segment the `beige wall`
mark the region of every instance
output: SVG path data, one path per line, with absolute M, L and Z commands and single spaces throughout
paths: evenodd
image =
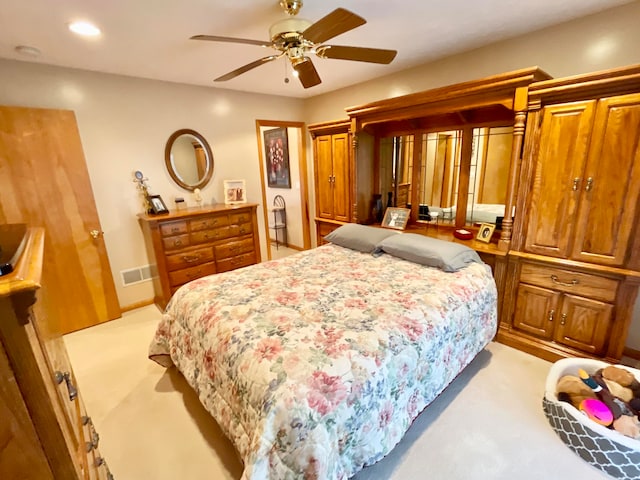
M 168 207 L 172 209 L 175 196 L 183 196 L 189 205 L 194 205 L 192 194 L 174 184 L 164 167 L 164 148 L 168 137 L 177 129 L 190 128 L 202 134 L 211 146 L 214 159 L 214 173 L 210 184 L 201 190 L 205 203 L 223 202 L 222 187 L 224 179 L 246 179 L 248 202 L 261 203 L 261 184 L 255 125 L 257 118 L 303 122 L 301 100 L 140 79 L 46 66 L 23 62 L 0 60 L 0 104 L 33 107 L 67 109 L 75 111 L 87 164 L 120 304 L 125 306 L 153 298 L 152 288 L 149 282 L 123 287 L 119 271 L 149 264 L 136 215 L 141 212 L 140 200 L 132 176 L 133 171 L 140 170 L 148 177 L 152 192 L 161 195 Z M 262 256 L 266 259 L 266 243 L 263 213 L 258 210 Z
M 192 203 L 191 195 L 175 186 L 164 169 L 163 160 L 164 145 L 171 132 L 181 128 L 191 128 L 202 133 L 211 145 L 215 161 L 214 175 L 210 186 L 202 190 L 205 201 L 222 200 L 222 179 L 246 178 L 249 202 L 260 203 L 260 180 L 254 120 L 261 118 L 312 123 L 345 118 L 346 107 L 535 65 L 558 77 L 621 66 L 640 62 L 640 27 L 640 0 L 605 12 L 448 58 L 332 93 L 302 100 L 251 94 L 213 88 L 197 87 L 51 67 L 20 62 L 0 60 L 0 104 L 71 109 L 76 112 L 92 184 L 121 304 L 125 306 L 152 297 L 150 284 L 122 288 L 118 271 L 148 263 L 139 228 L 135 219 L 140 208 L 131 172 L 139 168 L 149 178 L 153 191 L 162 195 L 167 205 L 172 205 L 174 195 L 183 196 Z M 638 306 L 628 345 L 640 350 L 640 308 Z M 311 142 L 309 142 L 308 157 L 311 212 L 315 211 L 313 200 L 313 168 Z M 263 259 L 266 258 L 263 217 L 259 215 Z M 312 224 L 312 240 L 316 236 Z

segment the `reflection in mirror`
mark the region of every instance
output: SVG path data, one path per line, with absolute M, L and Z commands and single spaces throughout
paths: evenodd
M 190 129 L 184 129 L 174 132 L 168 140 L 165 149 L 165 164 L 171 177 L 178 185 L 187 190 L 192 191 L 198 188 L 203 188 L 209 181 L 213 173 L 214 162 L 210 147 L 202 135 Z
M 390 206 L 399 207 L 405 207 L 410 206 L 411 191 L 412 183 L 413 155 L 414 146 L 413 135 L 407 135 L 403 136 L 389 137 L 381 139 L 380 146 L 379 192 L 381 192 L 384 209 Z
M 495 223 L 499 229 L 504 213 L 513 134 L 513 126 L 501 127 L 477 127 L 472 129 L 472 139 L 471 158 L 466 162 L 462 161 L 463 130 L 449 130 L 381 138 L 379 146 L 379 181 L 378 190 L 382 196 L 383 207 L 394 206 L 411 208 L 412 198 L 418 202 L 417 222 L 436 222 L 440 224 L 455 225 L 460 181 L 461 175 L 469 178 L 465 224 Z M 418 164 L 414 170 L 413 162 L 415 143 L 414 138 L 419 142 Z M 468 165 L 468 171 L 461 172 L 462 164 Z
M 419 199 L 420 203 L 418 221 L 429 221 L 435 218 L 441 223 L 454 224 L 456 215 L 456 202 L 460 172 L 461 146 L 462 132 L 458 130 L 427 133 L 421 135 L 422 147 L 422 155 L 420 169 Z
M 507 188 L 507 183 L 513 137 L 513 127 L 473 128 L 473 141 L 466 221 L 468 225 L 483 223 L 491 223 L 500 225 L 504 216 Z

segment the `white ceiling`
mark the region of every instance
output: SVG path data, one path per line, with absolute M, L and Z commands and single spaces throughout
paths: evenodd
M 343 7 L 365 18 L 368 23 L 327 42 L 329 44 L 394 49 L 400 52 L 389 66 L 350 61 L 312 58 L 324 83 L 305 90 L 294 77 L 289 83 L 284 83 L 286 58 L 271 62 L 224 83 L 213 83 L 214 78 L 272 53 L 259 46 L 189 40 L 192 35 L 205 34 L 267 41 L 269 25 L 287 16 L 275 0 L 0 0 L 0 57 L 168 81 L 295 97 L 307 97 L 324 93 L 421 64 L 432 60 L 624 4 L 631 0 L 408 0 L 403 2 L 387 0 L 305 0 L 299 16 L 315 22 L 338 7 Z M 79 38 L 67 30 L 68 23 L 79 19 L 93 21 L 103 32 L 98 39 Z M 37 47 L 42 54 L 36 58 L 22 56 L 14 50 L 17 45 Z

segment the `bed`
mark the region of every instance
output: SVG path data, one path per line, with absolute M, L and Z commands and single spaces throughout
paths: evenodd
M 496 330 L 496 288 L 488 266 L 478 261 L 450 273 L 383 253 L 376 256 L 332 243 L 288 257 L 196 280 L 180 288 L 167 306 L 149 349 L 149 357 L 167 368 L 175 364 L 236 448 L 244 463 L 243 479 L 345 479 L 386 456 L 401 439 L 415 418 L 493 338 Z

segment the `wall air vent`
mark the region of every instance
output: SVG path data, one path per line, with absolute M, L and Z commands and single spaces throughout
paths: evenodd
M 123 286 L 128 286 L 150 280 L 152 278 L 157 276 L 157 265 L 146 265 L 144 266 L 138 267 L 126 270 L 120 271 Z

